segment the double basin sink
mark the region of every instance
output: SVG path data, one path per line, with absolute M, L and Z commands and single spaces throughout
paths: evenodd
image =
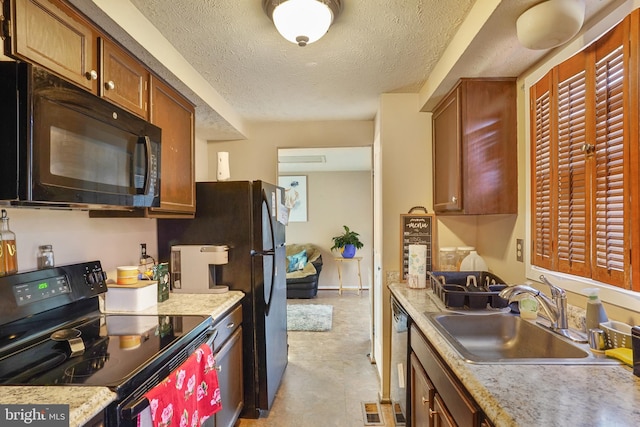
M 509 313 L 482 315 L 444 313 L 424 313 L 430 322 L 467 362 L 484 364 L 620 364 L 617 360 L 591 352 L 587 344 L 576 344 L 544 327 L 523 319 L 516 315 Z

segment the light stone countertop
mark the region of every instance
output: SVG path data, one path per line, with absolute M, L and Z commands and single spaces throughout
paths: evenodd
M 105 387 L 67 386 L 0 386 L 0 403 L 5 404 L 69 404 L 70 427 L 78 427 L 82 426 L 116 399 L 116 394 Z M 134 314 L 159 315 L 210 315 L 215 320 L 228 312 L 232 307 L 243 299 L 245 293 L 238 291 L 230 291 L 220 294 L 179 294 L 171 293 L 169 299 L 155 306 Z
M 640 378 L 633 375 L 632 369 L 625 365 L 480 365 L 466 362 L 430 323 L 423 313 L 441 311 L 430 297 L 431 291 L 422 289 L 411 289 L 401 283 L 389 284 L 389 289 L 423 333 L 435 347 L 442 358 L 460 380 L 484 412 L 496 427 L 509 426 L 640 426 Z

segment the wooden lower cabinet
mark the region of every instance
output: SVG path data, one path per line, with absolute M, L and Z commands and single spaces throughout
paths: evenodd
M 431 413 L 432 423 L 431 425 L 435 427 L 453 427 L 457 426 L 451 414 L 442 400 L 441 396 L 436 393 L 434 399 L 433 409 Z
M 411 399 L 411 426 L 432 426 L 430 414 L 433 409 L 433 405 L 435 390 L 433 386 L 415 354 L 411 352 L 410 359 L 410 381 Z
M 477 404 L 437 353 L 415 324 L 412 324 L 410 331 L 409 344 L 411 353 L 410 402 L 411 426 L 418 427 L 460 426 L 465 427 L 477 427 L 490 425 Z

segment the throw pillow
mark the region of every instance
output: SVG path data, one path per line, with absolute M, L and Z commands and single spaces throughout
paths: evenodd
M 288 262 L 287 271 L 288 273 L 303 269 L 307 262 L 307 257 L 306 250 L 302 250 L 302 251 L 296 254 L 287 257 Z

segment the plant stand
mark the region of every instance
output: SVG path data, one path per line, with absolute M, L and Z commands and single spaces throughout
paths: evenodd
M 363 258 L 359 256 L 351 258 L 338 257 L 334 257 L 334 262 L 336 260 L 339 279 L 339 295 L 342 295 L 343 285 L 341 267 L 342 269 L 342 263 L 345 262 L 357 261 L 358 285 L 357 292 L 360 296 L 362 289 L 361 266 L 360 262 Z

